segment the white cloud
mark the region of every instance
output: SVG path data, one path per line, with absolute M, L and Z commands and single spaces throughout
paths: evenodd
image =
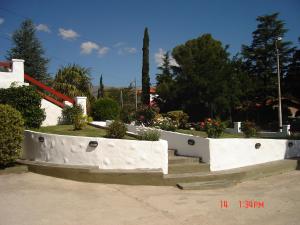
M 124 53 L 131 54 L 135 54 L 137 51 L 137 49 L 133 47 L 122 47 L 124 48 L 119 48 L 118 50 L 118 54 L 121 55 L 126 54 Z
M 161 66 L 163 64 L 163 60 L 164 54 L 167 52 L 165 51 L 161 48 L 159 48 L 157 54 L 156 52 L 154 56 L 155 60 L 155 61 L 157 65 L 157 66 Z M 170 60 L 169 61 L 171 66 L 178 66 L 178 64 L 174 58 L 170 55 L 169 56 Z
M 63 39 L 68 40 L 75 40 L 78 36 L 79 38 L 79 34 L 73 30 L 71 29 L 67 29 L 59 28 L 59 34 L 57 34 L 63 38 Z
M 46 33 L 51 33 L 51 31 L 47 25 L 45 24 L 40 24 L 36 26 L 36 30 L 39 31 L 48 32 Z
M 129 53 L 134 54 L 137 52 L 137 49 L 132 47 L 125 47 L 124 50 Z
M 109 49 L 110 48 L 103 46 L 105 47 L 99 47 L 98 52 L 99 55 L 102 56 L 108 53 Z
M 99 47 L 96 43 L 88 41 L 89 42 L 83 42 L 80 47 L 81 49 L 81 53 L 84 54 L 91 54 L 93 50 L 98 50 L 99 48 Z
M 3 20 L 5 19 L 0 17 L 0 25 L 3 24 L 5 20 Z
M 112 46 L 115 48 L 118 48 L 125 45 L 125 43 L 123 42 L 118 42 Z
M 93 42 L 89 41 L 87 42 L 83 42 L 80 47 L 81 49 L 81 53 L 84 54 L 91 54 L 94 50 L 97 51 L 100 56 L 102 56 L 108 53 L 109 49 L 108 47 L 102 46 L 104 47 L 97 45 L 99 44 L 97 44 Z

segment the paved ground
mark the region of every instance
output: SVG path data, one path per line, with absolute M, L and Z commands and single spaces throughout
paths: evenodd
M 204 224 L 215 225 L 237 225 L 249 224 L 296 225 L 300 224 L 300 170 L 259 180 L 245 182 L 234 187 L 225 189 L 201 191 L 182 191 L 172 187 L 131 186 L 83 183 L 60 179 L 31 173 L 0 175 L 0 225 L 7 225 L 117 225 L 121 224 L 136 225 L 151 224 L 160 225 L 175 225 L 180 224 L 191 225 L 195 224 L 200 225 Z M 265 208 L 244 208 L 247 200 L 263 202 Z M 228 208 L 221 208 L 221 199 L 229 204 Z M 242 201 L 242 209 L 238 202 Z

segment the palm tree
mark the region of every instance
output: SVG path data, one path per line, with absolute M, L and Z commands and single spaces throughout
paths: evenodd
M 91 69 L 82 67 L 76 64 L 69 64 L 71 65 L 61 67 L 55 76 L 53 84 L 53 88 L 68 96 L 72 97 L 81 96 L 87 96 L 90 101 L 93 97 L 91 91 L 92 86 L 90 74 L 90 70 Z

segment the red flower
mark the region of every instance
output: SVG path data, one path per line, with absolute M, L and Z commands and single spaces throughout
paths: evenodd
M 208 117 L 207 122 L 211 122 L 211 118 L 209 118 Z

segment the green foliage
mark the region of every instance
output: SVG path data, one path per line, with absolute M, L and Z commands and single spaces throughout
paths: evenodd
M 134 108 L 131 108 L 127 106 L 125 108 L 125 105 L 121 111 L 120 116 L 120 118 L 123 122 L 128 124 L 135 120 L 136 116 L 136 113 Z
M 145 28 L 144 32 L 143 45 L 143 56 L 142 75 L 142 92 L 141 99 L 143 104 L 148 105 L 149 105 L 150 101 L 150 86 L 149 67 L 149 39 L 148 28 Z
M 14 162 L 20 155 L 22 140 L 23 140 L 24 122 L 21 113 L 9 105 L 4 105 L 0 104 L 0 167 L 4 167 Z
M 287 76 L 284 81 L 288 93 L 297 98 L 300 99 L 300 57 L 300 50 L 299 48 L 294 52 L 291 64 L 290 63 L 287 75 Z M 300 43 L 300 39 L 299 37 L 299 41 Z
M 156 92 L 158 96 L 155 100 L 159 107 L 161 111 L 162 112 L 166 112 L 171 110 L 176 107 L 176 101 L 174 101 L 176 94 L 174 75 L 172 73 L 172 67 L 170 63 L 170 59 L 169 52 L 166 52 L 163 57 L 163 61 L 162 65 L 157 68 L 160 72 L 160 73 L 156 75 L 157 84 L 156 87 Z
M 156 130 L 148 130 L 146 131 L 142 131 L 138 133 L 138 137 L 136 137 L 140 140 L 153 141 L 158 141 L 160 137 L 160 132 Z
M 154 107 L 150 106 L 142 105 L 138 110 L 136 114 L 137 120 L 136 122 L 139 124 L 142 124 L 146 126 L 153 126 L 155 117 L 157 115 L 158 111 L 158 109 Z
M 45 114 L 44 110 L 40 108 L 41 106 L 41 97 L 32 86 L 22 86 L 20 87 L 13 87 L 6 89 L 0 89 L 0 104 L 6 104 L 10 105 L 16 109 L 21 113 L 23 118 L 25 122 L 25 128 L 39 128 L 45 118 Z
M 102 73 L 100 79 L 99 83 L 99 87 L 97 93 L 97 99 L 105 97 L 104 96 L 104 89 L 103 80 Z
M 253 81 L 255 84 L 255 97 L 263 100 L 269 96 L 277 97 L 277 64 L 275 47 L 277 38 L 285 36 L 287 29 L 284 27 L 285 23 L 281 20 L 278 19 L 279 12 L 267 15 L 260 16 L 256 19 L 258 23 L 257 28 L 252 34 L 253 38 L 251 45 L 247 46 L 246 45 L 242 46 L 242 54 L 248 71 L 251 76 Z M 291 47 L 291 42 L 287 41 L 277 41 L 277 45 L 280 55 L 280 66 L 281 78 L 285 77 L 288 64 L 291 59 L 291 55 L 295 49 Z
M 47 72 L 47 64 L 49 63 L 49 59 L 45 58 L 43 48 L 35 33 L 35 25 L 29 18 L 21 23 L 20 28 L 13 33 L 12 38 L 13 46 L 8 52 L 6 57 L 8 60 L 15 59 L 25 59 L 24 65 L 25 73 L 29 75 L 38 80 L 45 82 L 50 78 Z
M 92 117 L 97 121 L 114 120 L 118 118 L 119 118 L 120 110 L 118 103 L 113 100 L 109 98 L 103 98 L 96 100 L 92 106 Z
M 204 121 L 205 122 L 200 123 L 201 128 L 206 132 L 208 137 L 211 138 L 217 138 L 221 137 L 225 129 L 226 128 L 224 123 L 218 119 L 213 120 L 209 118 Z
M 232 89 L 231 88 L 231 80 L 237 80 L 238 76 L 231 78 L 233 70 L 228 57 L 227 47 L 223 47 L 221 42 L 216 40 L 209 34 L 205 34 L 198 38 L 190 40 L 185 43 L 174 48 L 172 54 L 179 66 L 176 71 L 176 99 L 175 99 L 183 110 L 188 113 L 192 120 L 198 120 L 209 116 L 213 116 L 215 117 L 230 110 L 231 106 Z M 241 88 L 238 84 L 235 88 Z
M 90 102 L 94 100 L 94 97 L 92 96 L 91 89 L 92 86 L 90 74 L 90 69 L 74 64 L 62 67 L 59 69 L 55 76 L 53 84 L 53 88 L 62 93 L 66 95 L 71 97 L 82 96 L 86 96 Z
M 72 106 L 74 107 L 67 106 L 63 108 L 62 112 L 62 116 L 61 123 L 67 125 L 73 124 L 74 122 L 74 118 L 79 115 L 81 115 L 83 114 L 83 110 L 81 106 L 77 105 Z
M 189 118 L 188 114 L 187 114 L 182 111 L 178 110 L 179 111 L 171 111 L 167 113 L 167 116 L 171 118 L 176 124 L 178 128 L 182 129 L 186 128 Z
M 108 128 L 107 133 L 107 137 L 109 138 L 113 138 L 122 139 L 126 134 L 127 129 L 124 123 L 120 121 L 115 121 L 111 123 Z
M 85 115 L 82 114 L 78 114 L 74 116 L 73 119 L 73 126 L 74 130 L 81 130 L 85 127 L 86 127 L 88 121 L 88 117 Z
M 178 127 L 177 123 L 169 117 L 162 117 L 159 113 L 155 118 L 154 123 L 154 127 L 164 130 L 171 131 L 176 131 L 176 130 Z
M 241 129 L 245 136 L 246 137 L 248 138 L 253 137 L 257 135 L 257 129 L 255 123 L 250 121 L 246 121 L 242 123 Z

